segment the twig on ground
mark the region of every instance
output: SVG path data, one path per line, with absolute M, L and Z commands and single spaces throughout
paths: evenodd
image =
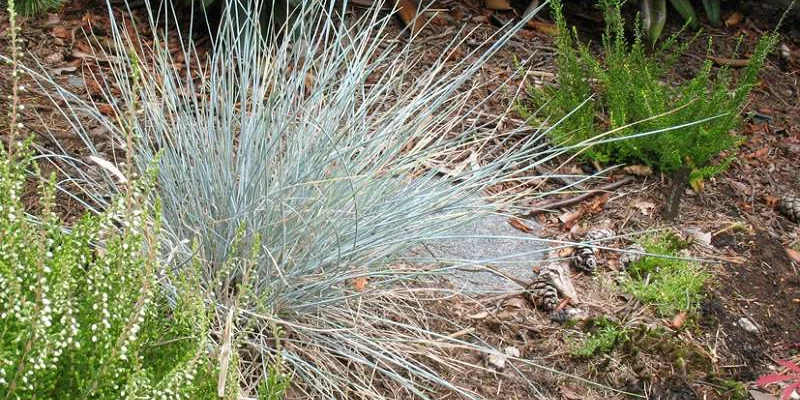
M 536 165 L 534 168 L 535 171 L 541 174 L 543 178 L 548 179 L 554 179 L 559 181 L 569 187 L 573 187 L 579 190 L 586 190 L 585 186 L 584 186 L 579 182 L 573 181 L 573 180 L 563 176 L 554 176 L 546 175 L 550 172 L 545 170 L 540 165 Z
M 531 209 L 527 215 L 529 217 L 544 212 L 578 203 L 596 195 L 616 189 L 632 181 L 634 178 L 630 176 L 627 176 L 618 181 L 603 185 L 593 190 L 586 192 L 574 197 L 564 199 L 546 200 L 528 205 Z
M 741 68 L 745 67 L 750 63 L 750 59 L 736 59 L 720 57 L 712 56 L 707 56 L 707 58 L 717 65 L 722 66 L 728 66 L 736 68 Z

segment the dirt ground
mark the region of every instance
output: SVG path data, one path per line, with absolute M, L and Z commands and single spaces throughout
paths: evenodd
M 524 359 L 623 391 L 659 399 L 734 398 L 724 383 L 733 380 L 752 385 L 752 380 L 774 369 L 776 359 L 800 360 L 800 273 L 785 249 L 800 249 L 800 227 L 779 214 L 772 206 L 775 199 L 787 195 L 800 195 L 800 83 L 800 39 L 791 26 L 770 58 L 743 114 L 747 116 L 739 134 L 746 138 L 729 170 L 707 181 L 703 192 L 684 191 L 678 220 L 667 224 L 662 217 L 666 179 L 658 174 L 637 175 L 633 181 L 609 193 L 603 202 L 566 226 L 562 219 L 594 200 L 536 216 L 548 237 L 558 239 L 571 238 L 572 225 L 583 229 L 602 224 L 623 235 L 657 229 L 669 229 L 685 237 L 700 237 L 686 255 L 707 260 L 705 266 L 714 274 L 693 329 L 670 329 L 670 321 L 658 318 L 613 283 L 619 266 L 617 253 L 603 252 L 600 271 L 595 277 L 577 274 L 572 277 L 585 302 L 582 306 L 592 316 L 604 316 L 637 327 L 634 340 L 608 354 L 590 358 L 575 358 L 568 351 L 572 339 L 592 328 L 591 323 L 574 326 L 559 325 L 521 301 L 484 302 L 467 300 L 457 304 L 440 304 L 441 310 L 492 344 L 519 349 Z M 22 21 L 23 45 L 66 87 L 84 91 L 89 98 L 97 94 L 89 73 L 103 73 L 88 53 L 81 28 L 102 37 L 109 35 L 105 11 L 98 2 L 75 0 L 56 13 Z M 495 81 L 509 78 L 520 69 L 514 60 L 523 59 L 522 67 L 529 71 L 523 79 L 514 78 L 517 85 L 550 83 L 555 77 L 554 47 L 546 13 L 535 24 L 520 31 L 486 66 L 474 80 L 485 85 L 476 98 L 501 89 Z M 565 399 L 622 398 L 628 397 L 532 366 L 519 365 L 527 378 L 540 384 L 533 388 L 510 373 L 486 371 L 481 376 L 451 376 L 487 398 L 526 399 L 530 398 Z M 503 22 L 514 21 L 522 10 L 496 12 L 485 9 L 479 0 L 435 2 L 429 24 L 417 38 L 419 51 L 433 61 L 464 24 L 474 35 L 462 44 L 464 54 L 498 31 Z M 756 11 L 732 26 L 716 28 L 704 25 L 704 34 L 683 57 L 674 79 L 689 78 L 706 57 L 706 37 L 713 36 L 713 55 L 731 58 L 737 37 L 744 35 L 744 46 L 751 50 L 759 35 L 770 29 L 774 14 L 761 16 Z M 80 157 L 82 144 L 70 137 L 69 126 L 58 127 L 57 117 L 41 93 L 31 90 L 25 103 L 38 105 L 24 116 L 26 125 L 34 128 L 47 120 L 52 132 L 62 131 L 57 139 Z M 602 23 L 591 9 L 572 7 L 567 16 L 588 38 L 597 41 Z M 508 97 L 498 96 L 480 111 L 495 116 L 508 107 Z M 0 45 L 6 48 L 7 15 L 0 12 Z M 561 168 L 575 173 L 593 168 L 574 161 Z M 66 215 L 81 207 L 66 198 L 60 205 Z M 485 362 L 479 354 L 460 354 L 461 359 L 479 364 Z M 742 317 L 752 321 L 758 331 L 750 333 L 740 325 Z M 668 329 L 670 336 L 657 340 L 650 333 L 656 329 Z M 723 11 L 723 20 L 741 10 L 733 4 Z M 622 248 L 629 242 L 620 238 L 607 245 Z M 8 93 L 8 80 L 0 78 L 0 92 Z M 677 30 L 680 21 L 671 20 L 666 29 Z M 42 132 L 38 140 L 46 146 L 51 139 Z M 510 114 L 505 123 L 521 123 L 518 117 Z M 393 29 L 402 30 L 400 21 Z

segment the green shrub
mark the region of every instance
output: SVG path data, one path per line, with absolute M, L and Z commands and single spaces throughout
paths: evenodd
M 714 174 L 725 168 L 725 161 L 716 166 L 710 165 L 717 155 L 736 146 L 741 139 L 730 133 L 740 122 L 739 113 L 757 80 L 759 71 L 768 53 L 776 45 L 777 35 L 765 35 L 758 43 L 747 66 L 734 82 L 732 71 L 727 68 L 715 69 L 708 60 L 692 79 L 678 85 L 666 80 L 668 72 L 689 43 L 680 44 L 676 34 L 667 40 L 654 53 L 649 55 L 638 26 L 633 40 L 626 40 L 620 0 L 602 0 L 600 4 L 606 12 L 606 25 L 602 41 L 602 60 L 592 55 L 587 44 L 579 44 L 577 32 L 568 28 L 561 12 L 561 1 L 550 2 L 558 29 L 557 37 L 559 86 L 532 90 L 534 105 L 541 108 L 534 116 L 539 122 L 545 116 L 557 121 L 565 117 L 595 92 L 594 98 L 551 130 L 551 137 L 557 144 L 574 145 L 591 139 L 601 132 L 612 132 L 603 139 L 619 139 L 642 133 L 651 133 L 643 136 L 597 144 L 583 152 L 583 157 L 602 162 L 643 163 L 666 173 L 672 173 L 684 168 L 692 169 L 692 178 L 700 178 Z
M 201 303 L 185 298 L 174 307 L 168 307 L 159 285 L 155 243 L 158 227 L 153 225 L 152 213 L 138 205 L 147 193 L 140 185 L 129 201 L 122 196 L 105 214 L 86 216 L 67 229 L 52 211 L 54 200 L 54 181 L 45 181 L 41 186 L 41 214 L 39 220 L 27 217 L 21 197 L 27 169 L 33 167 L 27 146 L 22 146 L 10 157 L 0 144 L 0 392 L 17 399 L 82 397 L 108 399 L 153 397 L 186 398 L 210 398 L 216 374 L 207 357 L 207 319 Z
M 710 275 L 698 263 L 677 258 L 678 252 L 687 244 L 673 234 L 666 234 L 661 236 L 645 239 L 642 244 L 649 256 L 645 256 L 628 267 L 629 279 L 623 281 L 624 288 L 645 304 L 653 305 L 661 316 L 671 317 L 680 312 L 692 313 L 703 298 L 703 290 Z
M 569 352 L 575 357 L 588 358 L 601 354 L 608 354 L 619 346 L 630 341 L 629 333 L 627 329 L 612 321 L 604 317 L 602 317 L 593 321 L 591 330 L 579 341 L 574 342 Z
M 23 15 L 30 16 L 60 8 L 65 2 L 65 0 L 8 0 L 8 10 L 14 9 Z

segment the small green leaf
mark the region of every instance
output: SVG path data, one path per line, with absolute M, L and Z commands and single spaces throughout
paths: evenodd
M 663 31 L 666 20 L 666 0 L 642 0 L 641 5 L 641 10 L 642 26 L 653 44 L 658 40 L 658 39 Z
M 683 18 L 685 20 L 693 27 L 697 27 L 697 16 L 693 7 L 689 0 L 670 0 L 673 6 Z

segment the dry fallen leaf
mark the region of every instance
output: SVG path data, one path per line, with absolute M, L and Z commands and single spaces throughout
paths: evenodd
M 539 32 L 550 35 L 554 35 L 557 31 L 557 28 L 554 23 L 535 20 L 530 20 L 525 24 L 529 27 Z
M 652 168 L 646 165 L 630 165 L 623 168 L 622 167 L 622 171 L 628 174 L 640 176 L 646 176 L 652 174 Z
M 590 201 L 585 204 L 585 209 L 591 214 L 597 214 L 603 211 L 605 205 L 610 197 L 610 193 L 605 193 L 595 197 Z
M 770 208 L 775 209 L 779 206 L 780 202 L 780 198 L 775 196 L 769 195 L 765 195 L 764 198 L 765 204 Z
M 575 391 L 569 388 L 564 386 L 560 386 L 559 389 L 562 398 L 566 400 L 582 400 L 586 398 L 586 396 L 584 395 L 579 394 Z
M 63 26 L 56 26 L 51 30 L 51 34 L 55 37 L 64 40 L 71 38 L 71 33 L 68 29 Z
M 503 301 L 502 306 L 504 308 L 522 309 L 526 308 L 527 303 L 526 302 L 522 297 L 515 296 L 510 298 Z
M 633 207 L 637 208 L 643 215 L 650 215 L 652 211 L 652 210 L 656 208 L 656 206 L 654 203 L 647 201 L 640 200 L 633 203 Z
M 679 329 L 683 326 L 685 322 L 687 317 L 687 313 L 685 312 L 680 312 L 676 315 L 675 315 L 670 324 L 671 329 Z
M 108 172 L 115 176 L 120 184 L 128 183 L 128 181 L 122 172 L 112 163 L 106 160 L 94 155 L 90 155 L 88 158 L 93 162 Z
M 114 117 L 116 114 L 114 109 L 110 104 L 104 103 L 99 103 L 95 106 L 99 112 L 105 116 L 110 117 Z
M 579 210 L 562 214 L 557 218 L 563 223 L 565 229 L 569 230 L 575 223 L 583 214 L 583 210 L 579 208 Z
M 485 318 L 490 314 L 486 311 L 482 311 L 468 316 L 466 317 L 469 319 L 483 319 Z
M 418 33 L 421 28 L 425 25 L 417 10 L 417 5 L 411 0 L 397 0 L 396 5 L 397 14 L 403 22 L 410 30 L 412 36 Z
M 504 354 L 496 353 L 490 353 L 487 358 L 487 361 L 489 365 L 494 367 L 498 370 L 502 370 L 505 366 L 507 358 Z
M 512 8 L 508 0 L 485 0 L 485 8 L 492 10 L 501 10 L 505 11 L 507 10 L 511 10 Z
M 725 21 L 725 26 L 730 27 L 732 27 L 738 25 L 743 19 L 743 15 L 739 12 L 737 11 L 730 15 Z
M 365 290 L 368 280 L 366 277 L 359 277 L 354 279 L 354 287 L 357 292 L 361 292 Z
M 533 229 L 526 225 L 523 221 L 518 218 L 512 217 L 513 218 L 509 218 L 509 224 L 514 228 L 526 233 L 530 233 L 533 232 Z
M 790 259 L 794 261 L 796 263 L 800 264 L 800 252 L 791 248 L 785 248 L 786 252 Z

